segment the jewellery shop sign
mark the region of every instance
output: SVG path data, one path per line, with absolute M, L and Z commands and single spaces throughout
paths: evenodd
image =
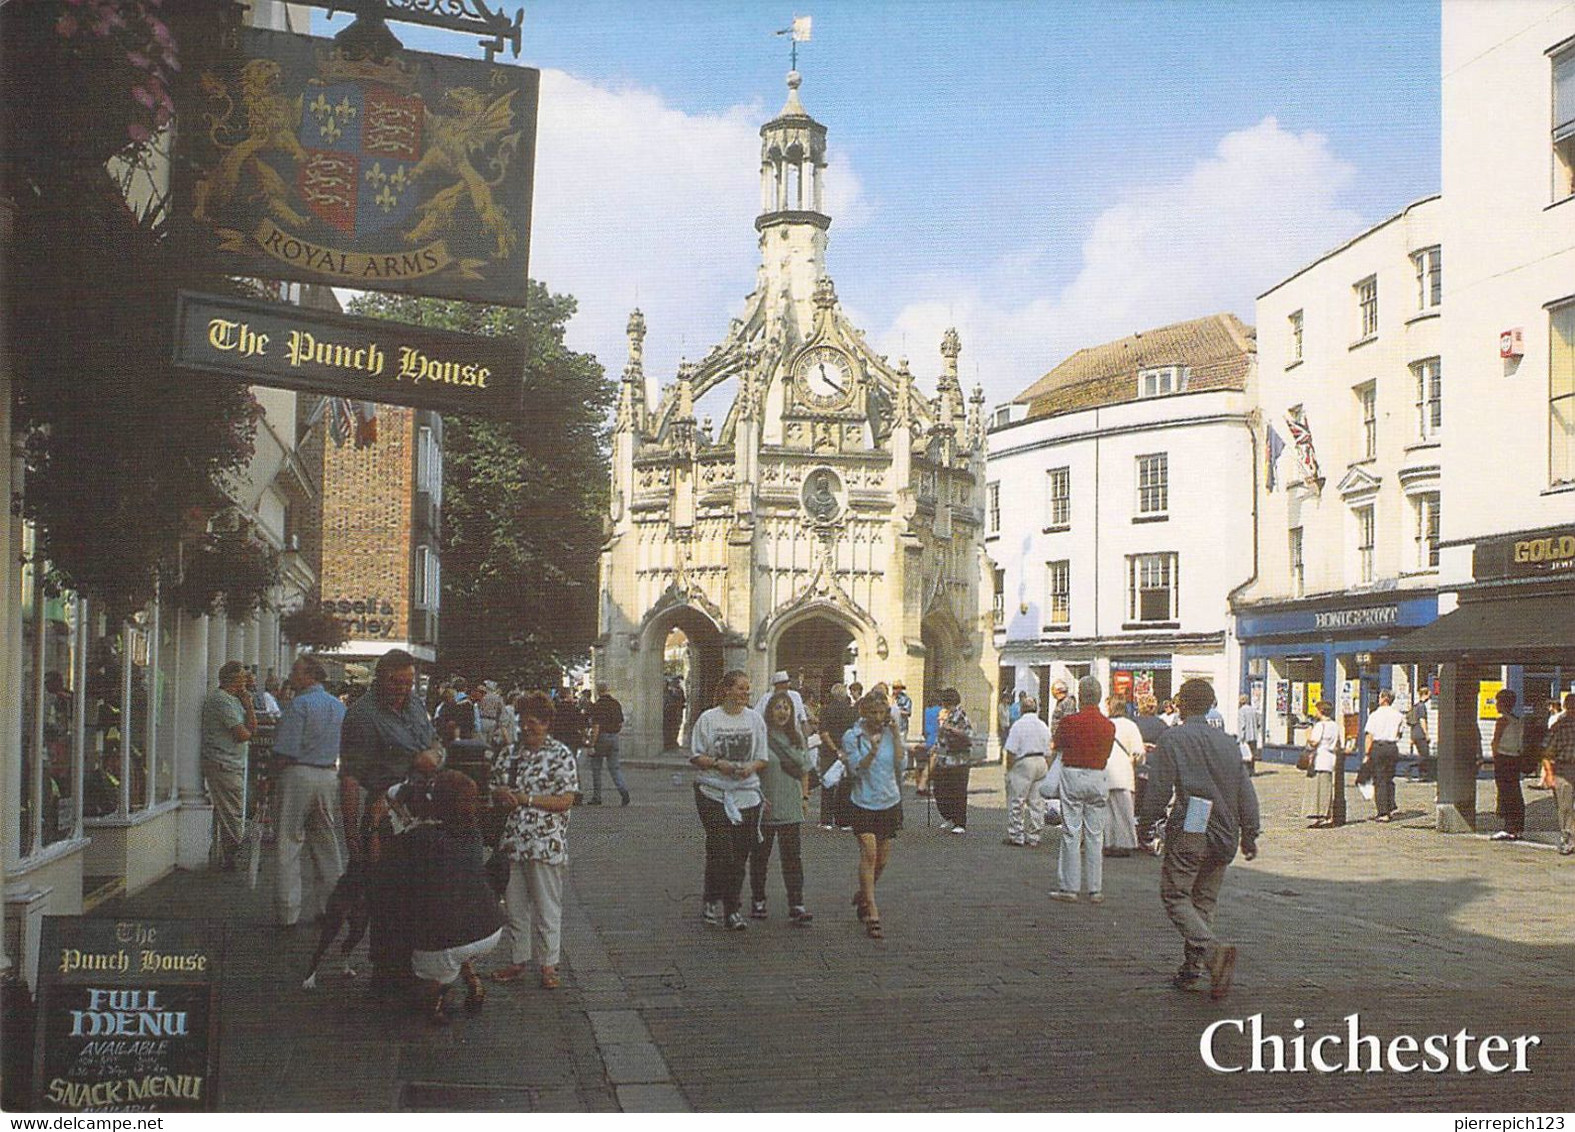
M 525 306 L 540 71 L 397 48 L 381 59 L 345 50 L 331 40 L 263 29 L 241 29 L 238 51 L 225 64 L 199 75 L 191 100 L 181 104 L 177 188 L 180 219 L 191 250 L 218 274 L 301 281 L 519 307 Z
M 219 994 L 223 962 L 223 928 L 196 921 L 65 917 L 46 917 L 43 923 L 34 1054 L 34 1099 L 38 1110 L 80 1112 L 146 1111 L 151 1112 L 211 1111 L 217 1109 L 220 1017 Z
M 444 412 L 503 415 L 515 414 L 522 405 L 524 358 L 519 340 L 433 330 L 392 321 L 348 316 L 298 306 L 184 292 L 178 295 L 174 363 L 182 369 L 337 397 L 426 408 Z

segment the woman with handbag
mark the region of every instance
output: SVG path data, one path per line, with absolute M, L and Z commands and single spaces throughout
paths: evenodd
M 796 727 L 794 703 L 785 692 L 774 693 L 765 708 L 767 735 L 766 767 L 759 774 L 764 806 L 759 839 L 754 845 L 749 857 L 749 876 L 752 892 L 751 919 L 768 918 L 766 892 L 769 865 L 774 843 L 780 843 L 782 876 L 787 892 L 790 921 L 805 926 L 814 918 L 804 905 L 800 830 L 804 814 L 804 784 L 811 758 Z
M 973 726 L 961 706 L 959 693 L 952 687 L 940 692 L 941 711 L 938 731 L 939 737 L 930 784 L 944 831 L 959 835 L 966 834 L 968 783 L 972 765 Z
M 1146 761 L 1145 744 L 1136 722 L 1127 715 L 1127 699 L 1116 694 L 1107 701 L 1107 712 L 1115 727 L 1114 745 L 1106 765 L 1108 788 L 1109 817 L 1105 837 L 1103 854 L 1108 857 L 1128 857 L 1138 846 L 1134 805 L 1137 767 Z
M 1337 762 L 1340 758 L 1340 729 L 1333 719 L 1333 706 L 1328 700 L 1320 700 L 1315 707 L 1319 718 L 1309 733 L 1307 740 L 1307 750 L 1298 765 L 1304 764 L 1308 776 L 1304 798 L 1304 814 L 1310 821 L 1309 828 L 1327 828 L 1335 824 L 1334 794 Z
M 872 691 L 858 701 L 860 721 L 844 735 L 842 762 L 853 781 L 847 809 L 860 851 L 859 887 L 852 901 L 871 939 L 884 939 L 875 886 L 889 861 L 892 841 L 903 823 L 900 783 L 904 759 L 904 747 L 883 694 Z

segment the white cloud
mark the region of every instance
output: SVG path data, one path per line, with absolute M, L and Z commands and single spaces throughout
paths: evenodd
M 1363 219 L 1338 201 L 1355 174 L 1319 134 L 1286 132 L 1273 117 L 1224 137 L 1212 154 L 1172 183 L 1133 189 L 1096 218 L 1082 247 L 1081 265 L 1072 280 L 1057 292 L 1047 283 L 1046 257 L 1032 248 L 1004 255 L 988 278 L 953 278 L 928 282 L 925 295 L 900 310 L 886 330 L 874 336 L 880 349 L 897 355 L 905 338 L 911 352 L 931 353 L 947 325 L 957 325 L 963 339 L 962 375 L 970 389 L 977 374 L 992 404 L 1010 399 L 1075 350 L 1141 330 L 1219 311 L 1233 311 L 1251 324 L 1255 296 L 1362 228 Z
M 625 324 L 633 306 L 643 309 L 648 327 L 646 370 L 653 377 L 671 377 L 681 354 L 696 359 L 722 338 L 754 284 L 757 259 L 753 223 L 759 207 L 759 126 L 771 113 L 761 105 L 737 106 L 715 115 L 688 114 L 667 104 L 658 93 L 635 87 L 607 90 L 554 69 L 542 72 L 530 273 L 556 292 L 573 294 L 579 305 L 567 336 L 570 347 L 596 354 L 613 377 L 621 372 L 626 352 Z M 826 175 L 827 207 L 842 225 L 867 213 L 856 172 L 835 161 Z

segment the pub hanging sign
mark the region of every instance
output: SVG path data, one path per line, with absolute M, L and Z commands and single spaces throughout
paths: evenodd
M 352 57 L 332 40 L 259 29 L 241 29 L 240 54 L 227 66 L 201 74 L 195 103 L 182 107 L 180 209 L 197 252 L 222 274 L 285 279 L 519 307 L 525 305 L 539 76 L 538 70 L 400 49 L 383 59 Z
M 520 411 L 522 400 L 524 359 L 518 339 L 440 331 L 393 321 L 343 315 L 305 307 L 180 291 L 178 297 L 173 361 L 177 367 L 208 375 L 217 374 L 255 384 L 290 388 L 329 396 L 426 408 L 438 411 L 507 416 Z

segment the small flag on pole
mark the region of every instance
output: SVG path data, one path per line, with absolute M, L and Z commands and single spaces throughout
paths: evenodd
M 811 38 L 812 16 L 795 16 L 790 30 L 794 41 L 799 42 L 809 42 Z
M 1266 448 L 1266 479 L 1267 491 L 1271 493 L 1276 490 L 1277 482 L 1277 462 L 1285 447 L 1285 442 L 1270 423 L 1266 430 L 1265 444 Z

